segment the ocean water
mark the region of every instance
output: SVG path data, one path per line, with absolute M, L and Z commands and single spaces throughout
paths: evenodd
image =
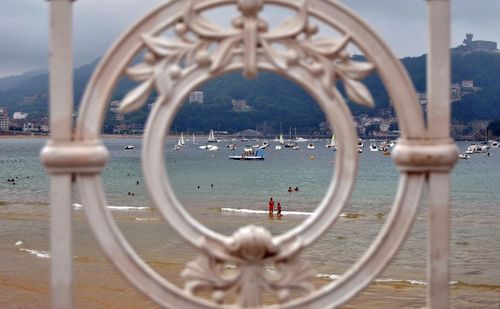
M 333 176 L 335 153 L 325 148 L 326 141 L 316 142 L 316 150 L 307 150 L 305 142 L 297 152 L 290 149 L 274 150 L 274 143 L 267 149 L 265 161 L 231 161 L 226 158 L 234 152 L 224 148 L 230 141 L 220 143 L 217 153 L 196 149 L 204 140 L 195 145 L 190 142 L 178 152 L 171 149 L 177 140 L 168 139 L 165 146 L 165 157 L 168 175 L 177 197 L 196 220 L 219 233 L 230 235 L 239 227 L 249 224 L 262 225 L 276 235 L 295 227 L 313 213 L 315 208 L 322 199 Z M 460 160 L 452 174 L 452 255 L 451 260 L 452 303 L 458 308 L 486 307 L 497 308 L 500 297 L 500 200 L 498 196 L 500 185 L 500 149 L 492 149 L 490 157 L 477 153 L 469 160 Z M 48 236 L 48 178 L 39 160 L 39 151 L 46 141 L 42 139 L 0 139 L 0 251 L 4 259 L 11 261 L 0 266 L 0 276 L 7 278 L 23 271 L 15 260 L 32 261 L 31 268 L 46 268 L 50 260 Z M 398 184 L 399 174 L 390 157 L 369 151 L 366 146 L 364 153 L 359 155 L 359 171 L 352 198 L 337 223 L 302 255 L 316 268 L 319 278 L 327 282 L 338 279 L 367 249 L 380 231 L 391 208 Z M 105 144 L 110 153 L 110 159 L 103 173 L 103 179 L 110 208 L 122 231 L 136 251 L 154 268 L 161 273 L 161 268 L 154 266 L 169 263 L 183 264 L 195 257 L 196 252 L 169 227 L 149 199 L 141 169 L 141 140 L 133 138 L 105 139 Z M 426 269 L 426 204 L 424 200 L 408 238 L 392 263 L 380 276 L 374 284 L 392 287 L 416 308 L 425 305 Z M 74 217 L 75 257 L 80 261 L 101 261 L 102 254 L 87 226 L 78 193 L 75 189 Z M 282 204 L 284 217 L 267 216 L 267 200 L 271 197 Z M 124 145 L 135 145 L 135 150 L 124 150 Z M 236 154 L 240 153 L 244 144 L 238 142 Z M 298 192 L 288 193 L 288 187 L 299 188 Z M 181 282 L 174 275 L 171 280 Z M 15 179 L 15 185 L 6 179 Z M 403 287 L 407 293 L 399 293 Z

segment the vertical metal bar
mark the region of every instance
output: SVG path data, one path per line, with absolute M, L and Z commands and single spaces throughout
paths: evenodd
M 427 86 L 429 103 L 427 116 L 428 122 L 428 138 L 437 142 L 450 143 L 450 119 L 451 115 L 450 106 L 451 65 L 450 56 L 450 0 L 428 0 L 429 28 L 429 52 L 427 64 Z M 450 226 L 449 213 L 450 203 L 449 199 L 450 185 L 450 179 L 449 172 L 431 172 L 429 176 L 429 230 L 428 253 L 428 307 L 433 308 L 449 308 L 449 234 Z
M 73 96 L 72 31 L 72 0 L 50 0 L 50 107 L 51 143 L 57 144 L 71 141 L 72 129 Z M 52 268 L 51 272 L 52 304 L 53 308 L 72 308 L 72 282 L 73 278 L 72 265 L 72 213 L 71 174 L 52 174 L 50 190 L 51 200 L 51 217 L 50 221 L 51 227 L 50 235 L 51 239 Z
M 428 137 L 434 139 L 448 139 L 450 136 L 450 89 L 451 85 L 450 72 L 451 63 L 450 56 L 450 2 L 447 0 L 428 0 L 429 20 L 429 52 L 427 64 L 427 70 L 428 112 Z

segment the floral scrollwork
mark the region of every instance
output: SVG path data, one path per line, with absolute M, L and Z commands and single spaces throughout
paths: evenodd
M 189 294 L 194 294 L 200 291 L 211 291 L 213 301 L 220 304 L 224 302 L 227 294 L 233 291 L 237 293 L 239 305 L 245 307 L 261 306 L 262 300 L 262 292 L 267 291 L 275 293 L 280 301 L 284 302 L 288 300 L 292 291 L 300 291 L 308 292 L 314 289 L 310 281 L 315 274 L 307 263 L 299 259 L 297 255 L 289 256 L 283 255 L 279 248 L 274 242 L 269 232 L 262 227 L 252 226 L 247 226 L 236 231 L 219 255 L 226 257 L 223 259 L 217 258 L 209 252 L 214 249 L 213 247 L 204 254 L 200 255 L 196 260 L 188 263 L 181 276 L 186 280 L 185 289 Z M 234 269 L 228 270 L 228 265 L 233 265 Z
M 217 72 L 229 64 L 236 55 L 242 55 L 244 77 L 251 78 L 256 76 L 259 57 L 264 57 L 279 71 L 287 71 L 291 66 L 303 68 L 313 77 L 320 80 L 325 91 L 334 99 L 344 101 L 337 89 L 337 81 L 342 81 L 347 94 L 354 102 L 371 107 L 375 104 L 368 88 L 360 80 L 368 76 L 376 68 L 372 63 L 352 60 L 346 49 L 352 40 L 349 34 L 343 34 L 341 39 L 318 37 L 319 27 L 310 20 L 308 13 L 308 0 L 304 0 L 294 17 L 271 29 L 267 21 L 259 17 L 259 13 L 264 7 L 266 0 L 234 0 L 241 14 L 232 20 L 232 28 L 225 28 L 213 22 L 198 11 L 193 0 L 189 0 L 182 18 L 173 26 L 176 38 L 143 34 L 142 39 L 147 50 L 144 54 L 143 62 L 127 69 L 128 76 L 140 84 L 126 95 L 120 106 L 120 112 L 130 112 L 143 106 L 154 87 L 163 102 L 167 101 L 177 81 L 194 69 L 204 69 L 209 72 Z

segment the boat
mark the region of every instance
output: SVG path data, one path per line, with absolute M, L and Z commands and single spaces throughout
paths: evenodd
M 236 144 L 232 143 L 232 144 L 227 145 L 227 148 L 230 150 L 235 150 L 236 148 Z
M 291 148 L 294 150 L 298 150 L 301 148 L 297 145 L 295 145 Z
M 283 134 L 280 134 L 279 141 L 280 144 L 283 145 L 285 144 L 284 137 L 283 139 Z
M 378 148 L 376 144 L 375 143 L 371 143 L 370 147 L 370 151 L 374 152 L 378 151 Z
M 218 151 L 219 149 L 219 147 L 215 145 L 210 145 L 212 146 L 208 148 L 208 151 Z
M 275 148 L 275 150 L 282 150 L 282 146 L 280 145 L 276 145 Z
M 311 149 L 311 150 L 315 149 L 315 145 L 313 143 L 309 143 L 307 146 L 307 149 Z
M 193 132 L 192 139 L 192 143 L 195 144 L 196 144 L 195 135 Z
M 177 144 L 175 145 L 174 145 L 173 149 L 175 150 L 179 150 L 182 148 Z
M 205 150 L 210 150 L 215 147 L 216 147 L 218 151 L 219 148 L 217 146 L 209 144 L 207 144 L 205 145 L 199 146 L 198 149 Z
M 124 147 L 124 149 L 129 150 L 133 149 L 136 147 L 132 145 L 128 145 Z
M 494 148 L 498 148 L 500 147 L 500 143 L 497 141 L 491 141 L 491 147 Z
M 466 154 L 461 153 L 457 156 L 461 159 L 465 159 L 466 160 L 470 158 L 470 156 Z
M 178 142 L 179 147 L 180 146 L 185 146 L 185 142 L 184 137 L 182 131 Z
M 363 153 L 363 148 L 359 147 L 358 148 L 358 153 Z
M 265 149 L 269 146 L 269 142 L 267 141 L 263 141 L 262 145 L 258 148 L 261 149 Z
M 208 141 L 210 143 L 215 143 L 219 141 L 215 138 L 214 132 L 212 129 L 209 134 Z
M 296 137 L 295 140 L 296 143 L 301 143 L 308 142 L 308 139 L 307 139 L 300 137 Z
M 258 149 L 254 151 L 252 148 L 247 147 L 246 146 L 242 155 L 229 156 L 227 157 L 231 160 L 254 160 L 252 161 L 264 160 L 265 157 L 264 152 L 262 149 Z
M 358 145 L 357 143 L 358 147 L 359 148 L 364 148 L 364 141 L 360 138 L 358 138 Z
M 333 133 L 332 136 L 331 140 L 327 145 L 326 143 L 326 148 L 330 149 L 331 147 L 335 152 L 336 148 L 336 143 L 335 136 Z

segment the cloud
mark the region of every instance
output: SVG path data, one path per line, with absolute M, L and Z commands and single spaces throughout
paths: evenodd
M 0 0 L 0 69 L 0 76 L 24 72 L 31 69 L 46 68 L 48 60 L 48 16 L 50 2 L 39 0 Z M 121 33 L 127 29 L 140 17 L 162 2 L 158 0 L 79 0 L 74 3 L 74 66 L 86 64 L 103 55 Z M 336 0 L 343 3 L 355 11 L 371 25 L 386 41 L 399 57 L 420 55 L 427 51 L 427 1 L 417 0 Z M 500 0 L 452 0 L 453 13 L 452 36 L 454 46 L 460 44 L 468 31 L 474 33 L 476 39 L 500 41 L 500 19 L 498 15 L 500 11 Z M 273 20 L 283 19 L 286 13 L 282 10 L 272 10 L 265 15 Z M 222 10 L 209 16 L 212 17 L 234 11 Z

